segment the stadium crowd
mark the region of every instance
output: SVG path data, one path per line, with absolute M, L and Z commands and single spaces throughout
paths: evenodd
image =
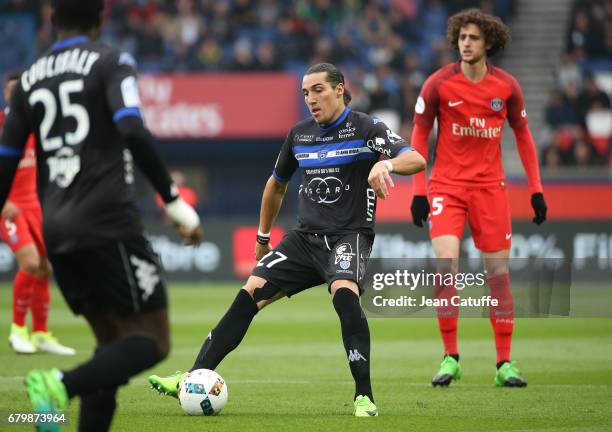
M 288 70 L 301 75 L 310 64 L 332 60 L 344 70 L 353 94 L 352 107 L 367 112 L 385 111 L 398 121 L 411 119 L 419 89 L 428 74 L 454 58 L 445 41 L 446 22 L 449 15 L 463 8 L 475 6 L 509 19 L 513 15 L 514 0 L 193 0 L 108 0 L 103 33 L 103 39 L 137 56 L 140 70 L 145 72 L 218 71 L 265 71 Z M 52 44 L 54 37 L 50 20 L 50 0 L 43 0 L 38 25 L 38 51 L 44 50 Z M 14 9 L 27 11 L 34 2 L 27 0 L 8 0 Z
M 299 75 L 311 64 L 330 59 L 344 70 L 353 94 L 352 108 L 382 116 L 404 136 L 409 136 L 414 107 L 419 90 L 428 74 L 455 58 L 445 39 L 446 20 L 453 13 L 463 8 L 476 6 L 500 16 L 506 21 L 512 20 L 517 0 L 155 0 L 108 0 L 102 38 L 136 55 L 141 72 L 233 71 L 291 71 Z M 610 164 L 610 99 L 595 71 L 611 67 L 609 59 L 612 55 L 612 0 L 575 0 L 567 36 L 565 52 L 556 71 L 556 85 L 550 96 L 545 115 L 547 127 L 538 136 L 542 164 L 547 167 L 605 165 Z M 0 12 L 21 12 L 37 14 L 37 45 L 40 52 L 51 45 L 55 37 L 50 21 L 50 0 L 6 0 L 0 8 Z
M 575 166 L 610 165 L 610 136 L 612 129 L 612 116 L 610 96 L 612 89 L 612 21 L 612 0 L 575 0 L 566 38 L 565 51 L 556 70 L 556 85 L 550 95 L 545 114 L 547 129 L 544 134 L 544 147 L 541 160 L 543 165 L 552 170 L 561 166 Z

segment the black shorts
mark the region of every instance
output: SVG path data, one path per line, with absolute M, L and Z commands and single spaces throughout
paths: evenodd
M 94 248 L 62 254 L 50 254 L 49 258 L 53 267 L 54 274 L 61 291 L 72 311 L 76 314 L 86 314 L 90 311 L 102 311 L 118 315 L 126 315 L 167 307 L 167 294 L 161 265 L 157 256 L 144 236 L 132 238 L 108 243 Z
M 373 242 L 373 236 L 360 233 L 353 233 L 341 235 L 327 235 L 306 233 L 297 231 L 290 231 L 272 251 L 261 259 L 253 270 L 252 275 L 263 278 L 280 289 L 289 297 L 311 287 L 327 283 L 329 288 L 334 280 L 344 279 L 356 282 L 362 292 L 361 282 L 363 278 Z

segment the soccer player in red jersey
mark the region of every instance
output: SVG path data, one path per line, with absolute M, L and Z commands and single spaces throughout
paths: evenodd
M 42 234 L 42 214 L 36 187 L 36 154 L 34 136 L 31 134 L 12 184 L 9 196 L 2 210 L 0 221 L 0 238 L 7 243 L 15 255 L 18 263 L 18 270 L 13 283 L 13 319 L 9 339 L 9 343 L 16 353 L 29 354 L 39 351 L 63 355 L 74 355 L 76 350 L 60 344 L 47 328 L 50 298 L 49 285 L 50 269 Z M 20 73 L 12 73 L 7 76 L 4 91 L 4 99 L 9 100 Z M 29 334 L 26 324 L 26 315 L 29 309 L 32 315 L 32 335 Z M 0 128 L 4 119 L 4 113 L 0 115 Z
M 515 365 L 510 362 L 511 342 L 514 324 L 514 314 L 508 264 L 512 233 L 510 211 L 501 157 L 502 129 L 507 118 L 514 132 L 521 161 L 526 172 L 535 216 L 533 222 L 539 225 L 546 220 L 546 209 L 534 141 L 529 129 L 521 88 L 515 78 L 503 70 L 488 63 L 487 58 L 502 50 L 511 37 L 508 27 L 498 18 L 474 8 L 455 13 L 448 21 L 447 38 L 451 46 L 459 51 L 460 61 L 440 68 L 426 80 L 416 103 L 412 146 L 424 156 L 428 155 L 428 138 L 436 117 L 438 122 L 438 136 L 433 167 L 427 186 L 425 172 L 415 175 L 411 210 L 414 223 L 419 227 L 429 218 L 431 239 L 440 272 L 457 272 L 460 242 L 467 219 L 477 248 L 482 252 L 491 297 L 499 300 L 498 306 L 490 308 L 490 318 L 493 329 L 497 356 L 497 371 L 494 382 L 497 386 L 522 387 L 527 385 Z M 445 356 L 439 371 L 432 379 L 433 386 L 446 386 L 461 376 L 457 338 L 458 306 L 440 306 L 437 310 L 439 327 L 444 345 Z M 436 299 L 449 299 L 458 293 L 453 285 L 435 286 Z

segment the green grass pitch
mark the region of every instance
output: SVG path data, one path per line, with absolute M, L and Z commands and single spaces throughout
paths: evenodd
M 460 319 L 459 338 L 464 375 L 461 381 L 446 389 L 433 389 L 429 383 L 441 360 L 441 346 L 435 319 L 371 319 L 373 388 L 380 414 L 378 418 L 357 419 L 351 416 L 353 385 L 342 348 L 338 319 L 324 287 L 315 288 L 290 299 L 282 300 L 257 315 L 242 345 L 217 368 L 229 385 L 229 403 L 219 417 L 190 417 L 184 414 L 175 399 L 159 396 L 147 387 L 146 376 L 151 372 L 165 374 L 190 367 L 202 341 L 230 303 L 240 284 L 170 285 L 173 350 L 169 358 L 153 370 L 140 375 L 121 391 L 112 430 L 121 431 L 234 431 L 257 430 L 309 431 L 370 430 L 453 431 L 612 431 L 612 319 L 517 319 L 513 354 L 530 386 L 525 389 L 500 389 L 493 386 L 495 357 L 491 329 L 487 319 Z M 68 358 L 46 355 L 18 356 L 12 353 L 6 343 L 11 313 L 11 293 L 7 285 L 0 288 L 0 338 L 6 341 L 0 345 L 0 411 L 4 417 L 10 412 L 27 412 L 31 410 L 21 381 L 29 369 L 41 367 L 68 368 L 86 359 L 92 351 L 93 341 L 85 322 L 68 311 L 59 293 L 54 289 L 50 323 L 60 340 L 78 349 L 77 357 Z M 79 402 L 74 401 L 68 412 L 70 423 L 66 430 L 75 430 Z M 0 421 L 0 430 L 25 430 Z

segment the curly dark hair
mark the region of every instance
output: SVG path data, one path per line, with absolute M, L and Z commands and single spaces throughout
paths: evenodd
M 472 8 L 463 10 L 455 14 L 448 19 L 447 39 L 451 47 L 458 50 L 458 41 L 461 28 L 469 24 L 474 24 L 479 27 L 484 36 L 486 44 L 491 46 L 487 51 L 487 56 L 492 56 L 504 49 L 505 45 L 510 41 L 511 37 L 510 29 L 504 24 L 500 18 L 483 12 L 476 8 Z

